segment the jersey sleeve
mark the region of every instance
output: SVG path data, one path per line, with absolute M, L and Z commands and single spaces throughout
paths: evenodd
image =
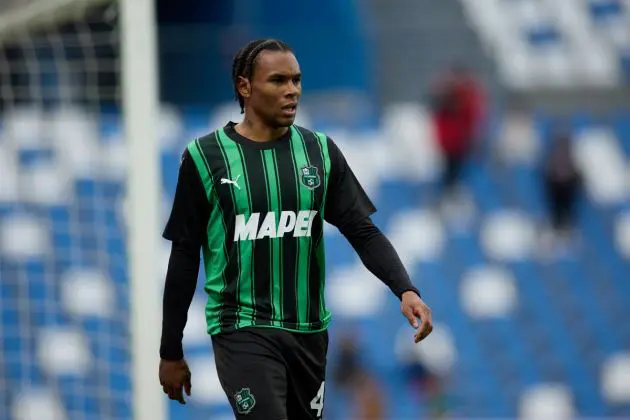
M 326 200 L 324 217 L 327 222 L 341 229 L 346 224 L 355 222 L 369 216 L 375 212 L 376 208 L 366 193 L 347 162 L 344 155 L 332 139 L 327 138 L 329 156 L 330 156 L 331 167 Z
M 209 219 L 210 207 L 203 183 L 192 157 L 187 148 L 182 155 L 175 195 L 170 215 L 163 232 L 163 238 L 175 242 L 185 242 L 197 246 L 202 246 L 206 236 L 206 227 Z

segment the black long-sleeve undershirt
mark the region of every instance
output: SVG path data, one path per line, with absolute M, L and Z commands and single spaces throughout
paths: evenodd
M 198 247 L 186 242 L 173 242 L 165 284 L 163 300 L 163 313 L 162 336 L 160 352 L 161 358 L 167 360 L 179 360 L 183 358 L 182 338 L 187 319 L 187 314 L 195 292 L 200 260 L 200 251 Z M 405 268 L 391 243 L 370 218 L 366 217 L 357 221 L 341 226 L 339 230 L 346 238 L 357 253 L 367 269 L 389 287 L 394 294 L 400 299 L 405 291 L 413 291 L 420 296 L 420 292 L 413 285 Z
M 200 248 L 187 242 L 173 242 L 166 277 L 163 298 L 163 315 L 160 354 L 161 358 L 167 360 L 181 360 L 183 356 L 182 342 L 184 329 L 188 318 L 188 311 L 195 293 L 200 261 Z
M 402 294 L 407 291 L 412 291 L 421 296 L 419 290 L 413 286 L 407 271 L 404 266 L 397 252 L 389 240 L 372 221 L 369 216 L 356 222 L 340 227 L 340 231 L 346 238 L 360 258 L 367 269 L 389 287 L 394 294 L 401 300 Z

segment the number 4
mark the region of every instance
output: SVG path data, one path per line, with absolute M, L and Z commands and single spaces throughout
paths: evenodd
M 317 418 L 321 418 L 322 412 L 324 405 L 323 403 L 324 399 L 324 395 L 325 381 L 323 381 L 316 395 L 310 403 L 310 408 L 317 411 Z

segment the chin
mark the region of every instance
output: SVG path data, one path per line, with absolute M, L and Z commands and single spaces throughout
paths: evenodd
M 295 120 L 295 116 L 291 117 L 280 117 L 275 120 L 275 126 L 279 128 L 284 127 L 289 127 L 293 124 Z

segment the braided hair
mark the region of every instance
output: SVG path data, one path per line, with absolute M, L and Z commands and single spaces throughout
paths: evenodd
M 241 109 L 241 113 L 244 113 L 244 99 L 240 94 L 238 90 L 238 79 L 241 77 L 251 80 L 257 56 L 264 50 L 287 52 L 292 52 L 290 46 L 283 42 L 275 39 L 261 39 L 252 41 L 240 49 L 233 60 L 232 73 L 232 78 L 235 95 L 235 99 L 238 100 Z

